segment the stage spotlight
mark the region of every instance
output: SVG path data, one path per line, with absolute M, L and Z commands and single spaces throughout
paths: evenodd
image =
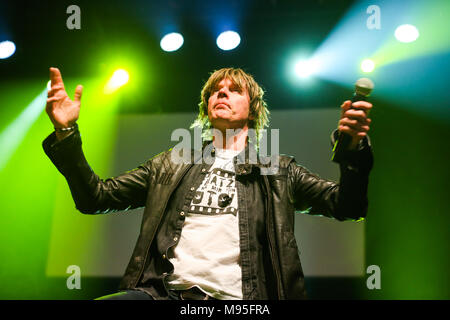
M 170 33 L 166 35 L 161 39 L 160 45 L 163 50 L 167 52 L 172 52 L 177 50 L 183 45 L 184 41 L 183 37 L 181 34 L 177 33 Z
M 124 85 L 129 81 L 129 75 L 127 71 L 123 69 L 119 69 L 114 72 L 112 76 L 106 85 L 104 90 L 105 94 L 109 94 L 115 91 Z
M 16 47 L 14 43 L 10 41 L 3 41 L 1 42 L 0 43 L 0 59 L 6 59 L 13 55 L 16 49 Z
M 373 60 L 369 59 L 366 59 L 362 61 L 361 66 L 362 71 L 368 73 L 373 71 L 375 67 L 375 64 Z
M 225 31 L 220 34 L 217 38 L 216 42 L 218 47 L 223 50 L 226 51 L 231 50 L 237 47 L 240 43 L 241 39 L 238 33 L 233 31 Z
M 2 152 L 0 154 L 0 171 L 4 168 L 25 137 L 31 127 L 35 122 L 45 108 L 42 106 L 45 106 L 47 97 L 47 87 L 38 95 L 33 100 L 11 124 L 0 133 L 0 144 Z
M 301 78 L 307 78 L 316 72 L 318 68 L 318 63 L 314 60 L 299 60 L 295 65 L 294 70 L 296 75 Z
M 395 31 L 395 36 L 398 41 L 406 43 L 412 42 L 416 40 L 419 36 L 419 34 L 418 30 L 415 26 L 407 24 L 398 27 Z

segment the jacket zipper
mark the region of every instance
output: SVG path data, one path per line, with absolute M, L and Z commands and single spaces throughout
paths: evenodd
M 266 231 L 268 236 L 269 242 L 269 247 L 271 255 L 271 260 L 272 264 L 275 274 L 276 278 L 277 290 L 278 299 L 281 300 L 280 285 L 280 279 L 278 269 L 275 263 L 278 260 L 274 258 L 275 252 L 273 246 L 273 237 L 270 235 L 272 234 L 270 229 L 273 229 L 273 226 L 270 213 L 271 209 L 268 202 L 270 196 L 269 193 L 269 188 L 267 179 L 267 175 L 263 177 L 267 196 L 266 201 L 266 205 L 268 214 L 267 215 Z
M 168 201 L 169 200 L 171 195 L 178 185 L 188 170 L 190 168 L 191 168 L 192 164 L 189 164 L 184 170 L 170 191 L 169 195 L 167 198 L 163 207 L 162 214 L 161 213 L 158 223 L 158 227 L 161 222 L 162 217 L 164 214 Z M 151 240 L 147 246 L 145 252 L 145 254 L 142 266 L 140 271 L 136 279 L 133 283 L 133 289 L 137 284 L 142 274 L 145 267 L 145 262 L 147 258 L 148 254 L 149 248 L 153 240 L 157 227 L 151 238 Z

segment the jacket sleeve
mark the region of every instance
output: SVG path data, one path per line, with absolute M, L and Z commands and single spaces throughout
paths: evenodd
M 366 217 L 368 205 L 368 195 L 367 197 L 369 173 L 373 165 L 373 157 L 370 139 L 366 136 L 360 143 L 356 150 L 347 151 L 341 162 L 339 162 L 340 172 L 340 178 L 339 183 L 322 179 L 317 175 L 311 172 L 303 166 L 297 164 L 294 160 L 289 163 L 288 170 L 291 197 L 296 210 L 301 210 L 305 213 L 316 215 L 322 215 L 340 220 L 357 220 Z M 332 145 L 337 137 L 337 130 L 333 132 L 331 139 Z
M 56 136 L 54 132 L 43 141 L 43 147 L 44 151 L 59 171 L 63 174 L 67 181 L 77 209 L 83 213 L 90 214 L 106 213 L 137 208 L 145 205 L 148 188 L 149 177 L 151 170 L 151 159 L 144 164 L 133 170 L 127 172 L 116 177 L 103 180 L 98 177 L 90 167 L 83 153 L 80 133 L 77 128 L 74 132 L 60 141 L 56 141 Z

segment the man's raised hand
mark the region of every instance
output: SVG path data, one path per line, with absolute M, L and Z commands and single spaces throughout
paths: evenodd
M 48 92 L 48 97 L 46 107 L 46 111 L 55 128 L 66 128 L 75 125 L 76 121 L 78 120 L 80 108 L 80 102 L 83 88 L 80 84 L 76 88 L 73 101 L 70 99 L 65 90 L 61 74 L 58 68 L 50 68 L 50 72 L 51 88 Z

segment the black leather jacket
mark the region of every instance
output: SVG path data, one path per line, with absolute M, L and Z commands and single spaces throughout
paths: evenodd
M 306 297 L 303 274 L 294 232 L 294 212 L 300 210 L 310 214 L 322 215 L 341 220 L 357 220 L 366 216 L 368 204 L 367 193 L 369 173 L 374 163 L 369 139 L 365 138 L 357 150 L 347 152 L 339 164 L 341 171 L 339 184 L 322 179 L 296 163 L 292 156 L 279 155 L 279 171 L 273 175 L 259 175 L 262 166 L 260 162 L 253 164 L 247 162 L 235 165 L 240 210 L 248 210 L 240 216 L 241 260 L 244 299 L 302 299 Z M 184 178 L 198 180 L 198 173 L 210 166 L 203 164 L 193 164 L 199 155 L 194 153 L 191 164 L 184 163 L 176 164 L 171 161 L 170 151 L 160 153 L 137 168 L 114 178 L 102 180 L 89 167 L 82 150 L 79 130 L 57 143 L 54 132 L 43 141 L 44 151 L 66 179 L 78 210 L 87 214 L 96 214 L 127 210 L 145 206 L 140 233 L 132 256 L 120 285 L 120 290 L 141 287 L 158 299 L 165 299 L 164 287 L 154 281 L 146 285 L 144 274 L 149 273 L 163 285 L 168 268 L 164 267 L 165 251 L 156 249 L 159 234 L 173 232 L 163 226 L 168 218 L 169 201 Z M 257 253 L 262 241 L 257 239 L 264 234 L 266 259 Z M 337 135 L 336 130 L 332 135 L 332 145 Z M 166 239 L 173 235 L 165 234 Z M 263 212 L 258 218 L 257 212 Z

